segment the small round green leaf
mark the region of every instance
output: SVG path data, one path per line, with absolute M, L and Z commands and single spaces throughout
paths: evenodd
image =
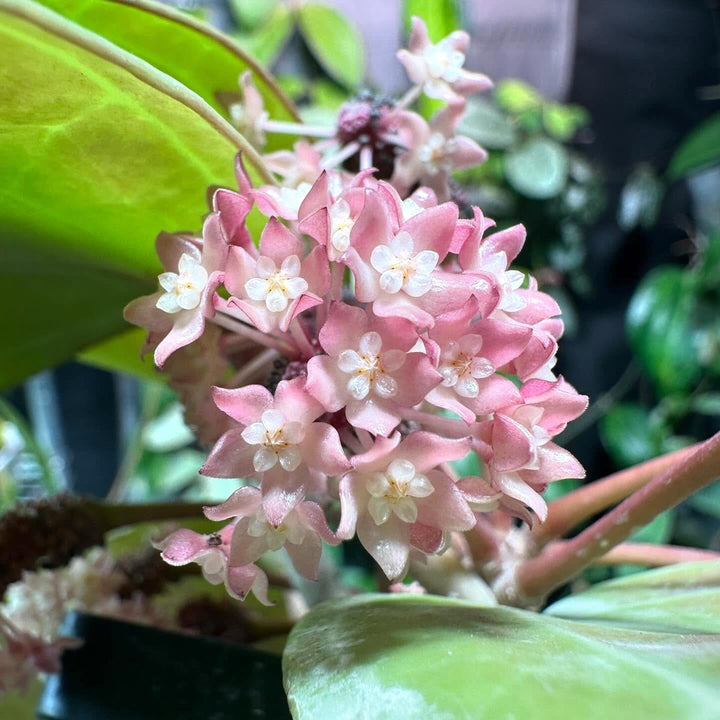
M 528 140 L 515 150 L 508 152 L 505 158 L 505 170 L 508 181 L 521 194 L 534 199 L 547 199 L 558 195 L 566 184 L 568 171 L 568 156 L 566 151 L 559 143 L 546 138 L 536 137 Z

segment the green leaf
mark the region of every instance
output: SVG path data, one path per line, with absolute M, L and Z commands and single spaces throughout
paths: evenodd
M 313 55 L 327 73 L 341 84 L 351 89 L 355 89 L 362 83 L 364 75 L 364 52 L 362 39 L 356 28 L 339 12 L 333 8 L 317 3 L 308 3 L 300 6 L 298 12 L 299 28 L 305 41 Z
M 157 370 L 150 356 L 140 358 L 140 351 L 147 333 L 143 328 L 133 328 L 112 336 L 84 350 L 77 355 L 76 359 L 80 362 L 114 372 L 123 372 L 149 379 L 164 381 L 166 377 Z
M 695 493 L 688 498 L 686 502 L 696 509 L 704 513 L 715 517 L 720 518 L 720 481 L 716 481 L 711 485 Z
M 718 290 L 717 280 L 720 275 L 720 230 L 715 230 L 707 239 L 701 251 L 697 269 L 698 276 L 701 283 L 709 290 Z
M 165 5 L 147 0 L 41 0 L 49 7 L 107 39 L 173 77 L 200 96 L 217 111 L 226 116 L 227 112 L 217 93 L 239 92 L 238 78 L 246 70 L 250 70 L 271 118 L 279 120 L 297 120 L 297 114 L 292 104 L 279 88 L 272 77 L 232 39 L 205 23 Z M 269 137 L 268 150 L 290 147 L 293 140 L 292 136 L 274 134 Z
M 277 0 L 230 0 L 230 8 L 237 22 L 241 25 L 251 30 L 255 29 L 266 21 L 277 4 Z
M 457 130 L 458 134 L 470 137 L 483 146 L 490 149 L 505 149 L 516 143 L 517 135 L 510 119 L 490 101 L 485 99 L 470 97 L 467 104 L 466 111 L 461 120 Z
M 491 720 L 556 720 L 563 717 L 602 720 L 621 717 L 663 720 L 686 720 L 689 710 L 694 719 L 716 719 L 720 701 L 717 679 L 720 668 L 720 617 L 717 593 L 686 589 L 684 602 L 664 605 L 662 595 L 636 618 L 630 606 L 626 623 L 621 609 L 591 624 L 501 607 L 480 607 L 469 603 L 435 596 L 369 595 L 318 605 L 291 632 L 283 658 L 283 670 L 290 708 L 295 720 L 322 719 L 407 720 L 421 718 Z M 678 587 L 694 580 L 693 570 L 686 570 L 690 578 L 676 576 Z M 720 570 L 715 562 L 715 583 Z M 621 582 L 632 582 L 645 573 Z
M 265 24 L 252 33 L 236 33 L 234 36 L 239 45 L 266 67 L 271 66 L 287 43 L 293 29 L 293 22 L 292 13 L 286 5 L 281 4 L 276 6 Z
M 460 27 L 460 14 L 457 0 L 404 0 L 404 22 L 406 35 L 411 29 L 411 18 L 415 16 L 420 17 L 427 25 L 429 36 L 434 43 L 439 41 Z
M 619 403 L 611 408 L 602 419 L 600 425 L 600 434 L 603 444 L 616 463 L 622 467 L 634 465 L 657 456 L 662 451 L 663 430 L 652 417 L 646 408 L 636 403 Z
M 696 412 L 711 416 L 720 416 L 720 392 L 714 392 L 712 393 L 703 393 L 693 398 L 692 403 L 692 409 Z
M 629 540 L 635 542 L 644 543 L 663 544 L 668 542 L 672 535 L 674 524 L 674 510 L 669 510 L 657 516 L 649 523 L 636 532 L 632 534 Z
M 206 209 L 204 189 L 213 184 L 234 185 L 233 157 L 239 146 L 254 154 L 244 139 L 200 97 L 141 60 L 41 6 L 28 1 L 0 0 L 0 47 L 4 48 L 0 71 L 0 219 L 3 229 L 0 239 L 0 300 L 6 311 L 2 316 L 3 351 L 0 355 L 0 387 L 11 386 L 32 373 L 72 357 L 77 352 L 126 329 L 121 310 L 130 299 L 153 290 L 160 267 L 154 251 L 154 239 L 159 231 L 199 227 Z
M 565 142 L 570 140 L 574 137 L 578 130 L 589 122 L 589 113 L 583 107 L 576 105 L 563 105 L 550 103 L 543 106 L 543 123 L 545 128 L 550 135 L 556 139 Z
M 655 269 L 644 278 L 638 287 L 629 305 L 626 317 L 626 326 L 631 345 L 643 367 L 664 394 L 689 388 L 698 378 L 700 371 L 697 355 L 701 332 L 694 322 L 695 308 L 693 277 L 680 267 L 664 266 Z
M 530 85 L 520 80 L 508 79 L 499 82 L 496 86 L 494 95 L 496 101 L 500 107 L 513 114 L 518 114 L 539 108 L 542 103 L 542 97 L 537 90 Z
M 705 561 L 693 563 L 686 563 L 656 569 L 595 585 L 581 593 L 564 598 L 545 609 L 545 614 L 574 620 L 623 625 L 671 633 L 675 632 L 720 633 L 720 562 Z
M 686 137 L 675 152 L 670 162 L 667 173 L 670 180 L 677 180 L 705 167 L 720 162 L 720 113 L 716 113 L 706 120 Z
M 519 147 L 505 156 L 505 170 L 508 181 L 521 194 L 534 199 L 547 199 L 558 195 L 566 184 L 568 171 L 568 153 L 559 143 L 549 139 L 537 137 L 528 140 Z
M 634 169 L 624 186 L 621 193 L 618 211 L 618 223 L 623 230 L 628 231 L 641 227 L 646 229 L 651 227 L 656 223 L 664 195 L 665 189 L 663 182 L 659 179 L 652 167 L 648 165 L 641 165 Z

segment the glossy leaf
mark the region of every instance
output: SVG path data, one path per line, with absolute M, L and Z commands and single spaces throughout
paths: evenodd
M 695 301 L 693 295 L 692 278 L 679 267 L 664 266 L 656 269 L 646 276 L 638 287 L 629 305 L 626 318 L 626 325 L 631 345 L 642 365 L 663 393 L 686 389 L 694 383 L 700 372 L 697 355 L 700 333 L 694 322 Z
M 643 616 L 632 612 L 632 593 L 628 599 L 631 609 L 608 611 L 602 622 L 584 623 L 507 608 L 487 608 L 436 596 L 372 595 L 318 605 L 291 632 L 282 661 L 290 709 L 296 720 L 330 717 L 336 720 L 356 718 L 406 720 L 421 718 L 491 720 L 554 720 L 573 717 L 594 720 L 621 717 L 653 718 L 657 720 L 685 720 L 690 710 L 694 719 L 712 720 L 720 708 L 720 691 L 716 682 L 720 667 L 720 618 L 718 599 L 690 589 L 681 603 L 678 596 L 693 577 L 691 570 L 677 580 L 677 604 L 665 604 L 662 595 L 652 595 Z M 646 574 L 620 581 L 630 583 Z
M 659 179 L 651 166 L 647 165 L 639 165 L 631 174 L 621 192 L 618 211 L 618 223 L 623 230 L 629 231 L 639 227 L 648 229 L 653 226 L 657 220 L 665 190 L 663 182 Z
M 229 4 L 232 12 L 235 18 L 239 24 L 252 30 L 258 27 L 266 21 L 276 5 L 278 0 L 230 0 Z
M 246 141 L 197 95 L 137 58 L 41 6 L 28 1 L 0 0 L 0 46 L 4 50 L 0 71 L 0 214 L 3 230 L 0 240 L 0 299 L 5 310 L 2 315 L 3 351 L 0 355 L 0 387 L 8 387 L 33 372 L 72 357 L 76 352 L 127 328 L 122 318 L 122 306 L 135 296 L 154 290 L 159 264 L 154 251 L 154 238 L 160 230 L 198 228 L 206 211 L 205 190 L 210 184 L 234 185 L 233 155 Z
M 515 190 L 530 198 L 537 199 L 547 199 L 558 195 L 565 186 L 568 172 L 568 156 L 566 151 L 559 143 L 546 138 L 536 137 L 528 140 L 512 152 L 508 152 L 505 158 L 505 171 L 508 180 Z
M 273 63 L 288 41 L 292 32 L 294 25 L 291 11 L 285 4 L 279 4 L 274 8 L 266 22 L 252 33 L 237 33 L 233 36 L 240 46 L 267 68 Z M 273 140 L 274 136 L 270 136 L 268 140 Z M 276 136 L 280 139 L 284 136 Z
M 297 119 L 293 106 L 266 71 L 232 39 L 208 25 L 166 5 L 146 0 L 41 0 L 44 4 L 146 61 L 174 78 L 199 95 L 218 112 L 227 116 L 226 109 L 218 98 L 218 92 L 238 92 L 238 77 L 246 70 L 250 70 L 271 117 L 278 120 L 290 120 Z M 271 135 L 269 139 L 269 150 L 291 146 L 293 137 L 284 135 Z
M 536 89 L 530 85 L 522 81 L 513 79 L 508 79 L 498 83 L 495 90 L 495 99 L 499 106 L 511 113 L 518 114 L 538 108 L 542 103 L 542 97 Z
M 627 402 L 618 404 L 611 408 L 602 419 L 600 425 L 600 434 L 603 444 L 608 452 L 620 467 L 626 467 L 640 463 L 650 459 L 661 453 L 662 449 L 663 432 L 646 408 L 636 403 Z
M 364 51 L 362 39 L 358 31 L 340 12 L 329 6 L 314 2 L 301 5 L 298 10 L 299 29 L 312 54 L 328 74 L 339 83 L 351 89 L 356 89 L 362 82 L 364 75 Z
M 574 620 L 589 621 L 631 626 L 651 630 L 674 632 L 720 633 L 720 562 L 705 561 L 674 565 L 600 583 L 581 593 L 562 599 L 546 609 L 545 614 Z M 720 693 L 717 699 L 720 703 Z
M 516 132 L 509 117 L 502 112 L 489 100 L 482 98 L 470 97 L 467 102 L 466 111 L 459 124 L 457 132 L 470 137 L 483 146 L 490 149 L 504 149 L 516 143 Z
M 703 168 L 720 162 L 720 113 L 716 113 L 706 120 L 688 135 L 680 145 L 671 159 L 667 172 L 669 180 L 676 180 Z

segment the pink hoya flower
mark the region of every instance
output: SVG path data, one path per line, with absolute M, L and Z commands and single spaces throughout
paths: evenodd
M 587 397 L 580 395 L 561 378 L 555 382 L 532 380 L 524 384 L 521 390 L 523 403 L 505 408 L 495 414 L 492 420 L 479 424 L 478 436 L 491 450 L 489 456 L 485 452 L 491 485 L 498 491 L 530 508 L 543 522 L 547 513 L 547 506 L 541 495 L 548 483 L 560 479 L 585 477 L 584 469 L 571 454 L 551 441 L 552 437 L 562 431 L 569 421 L 579 416 L 587 406 Z
M 320 345 L 327 354 L 313 357 L 309 360 L 306 390 L 317 399 L 328 412 L 336 412 L 344 408 L 347 420 L 351 425 L 381 436 L 388 436 L 401 420 L 403 407 L 411 407 L 419 403 L 441 379 L 424 352 L 409 352 L 419 339 L 412 323 L 402 318 L 377 318 L 370 313 L 343 303 L 333 303 L 328 317 L 319 334 Z
M 456 100 L 465 95 L 485 90 L 493 86 L 488 76 L 463 70 L 465 56 L 470 40 L 469 35 L 462 31 L 455 31 L 436 44 L 431 43 L 425 22 L 418 17 L 413 17 L 408 49 L 399 50 L 396 57 L 404 66 L 411 81 L 421 86 L 427 96 L 447 101 Z
M 159 277 L 161 290 L 149 296 L 144 296 L 130 302 L 124 310 L 124 316 L 127 321 L 146 329 L 157 344 L 154 355 L 156 365 L 161 368 L 169 356 L 178 349 L 191 343 L 203 333 L 206 319 L 214 316 L 213 301 L 217 287 L 223 280 L 223 273 L 228 251 L 228 246 L 221 228 L 218 213 L 211 213 L 203 225 L 202 239 L 181 235 L 162 233 L 157 237 L 156 250 L 165 270 Z
M 299 141 L 295 146 L 294 151 L 280 151 L 263 156 L 265 163 L 270 170 L 278 174 L 284 179 L 280 186 L 264 185 L 254 188 L 244 167 L 240 154 L 237 155 L 235 170 L 240 194 L 255 201 L 260 212 L 269 217 L 275 216 L 288 220 L 297 220 L 299 209 L 308 192 L 323 170 L 320 166 L 321 154 L 306 141 Z
M 338 475 L 348 470 L 350 465 L 343 452 L 337 430 L 327 423 L 314 421 L 324 412 L 322 406 L 304 390 L 305 378 L 300 377 L 280 382 L 274 396 L 264 386 L 252 385 L 237 389 L 213 388 L 213 396 L 217 406 L 241 425 L 226 432 L 216 444 L 201 472 L 214 477 L 243 478 L 261 474 L 265 513 L 273 524 L 279 525 L 290 511 L 303 497 L 310 481 L 319 474 L 330 476 Z
M 248 593 L 252 591 L 256 598 L 264 605 L 272 604 L 268 599 L 268 578 L 263 570 L 251 563 L 241 566 L 229 566 L 231 540 L 235 527 L 232 523 L 227 525 L 218 532 L 206 535 L 197 533 L 188 529 L 176 530 L 155 546 L 162 551 L 162 557 L 169 565 L 180 566 L 194 562 L 201 566 L 203 575 L 207 581 L 214 585 L 224 584 L 228 593 L 236 599 L 244 600 Z
M 411 321 L 419 328 L 432 327 L 435 315 L 461 306 L 472 291 L 473 272 L 466 276 L 441 270 L 439 266 L 446 258 L 452 244 L 458 212 L 457 205 L 446 203 L 420 211 L 398 226 L 394 221 L 395 212 L 389 212 L 388 193 L 378 190 L 367 192 L 364 206 L 353 228 L 352 244 L 341 259 L 352 271 L 355 281 L 355 295 L 359 301 L 372 304 L 373 313 L 382 317 L 401 317 Z
M 435 553 L 444 546 L 446 532 L 470 530 L 476 520 L 461 493 L 447 475 L 436 468 L 439 464 L 464 457 L 470 449 L 470 439 L 446 439 L 431 433 L 421 431 L 412 433 L 401 441 L 399 432 L 391 438 L 378 438 L 368 451 L 352 458 L 353 471 L 342 478 L 340 488 L 342 514 L 337 536 L 347 540 L 357 532 L 359 540 L 381 567 L 389 579 L 398 579 L 406 573 L 410 552 L 413 548 L 427 554 Z
M 448 183 L 452 171 L 475 166 L 487 161 L 487 153 L 474 141 L 464 136 L 455 136 L 455 129 L 465 111 L 465 100 L 452 102 L 433 116 L 428 124 L 420 115 L 410 112 L 405 112 L 397 128 L 403 144 L 408 149 L 397 157 L 393 176 L 391 181 L 401 195 L 405 195 L 418 182 L 434 191 L 441 202 L 451 198 Z
M 340 541 L 328 527 L 322 508 L 314 502 L 302 501 L 293 507 L 280 522 L 270 520 L 263 507 L 261 491 L 253 487 L 244 487 L 237 490 L 224 502 L 218 506 L 205 508 L 205 515 L 212 520 L 225 520 L 232 517 L 238 518 L 232 537 L 229 561 L 231 567 L 252 565 L 267 551 L 275 551 L 284 547 L 297 571 L 310 580 L 316 579 L 324 541 L 336 546 Z
M 518 356 L 527 345 L 532 334 L 532 329 L 516 323 L 507 323 L 492 319 L 474 319 L 478 313 L 478 301 L 473 296 L 458 310 L 439 316 L 425 341 L 427 352 L 443 379 L 441 384 L 430 391 L 426 398 L 429 403 L 456 413 L 469 424 L 475 421 L 476 415 L 486 415 L 500 408 L 522 402 L 520 392 L 512 382 L 496 372 Z
M 369 173 L 360 173 L 348 187 L 344 189 L 337 175 L 332 175 L 324 170 L 305 197 L 298 211 L 299 230 L 309 235 L 321 245 L 325 247 L 330 260 L 335 261 L 347 250 L 351 243 L 351 237 L 355 223 L 364 205 L 365 193 L 364 182 Z
M 262 147 L 265 143 L 265 123 L 269 120 L 269 115 L 265 108 L 262 96 L 253 82 L 251 73 L 248 69 L 240 75 L 239 84 L 242 95 L 241 102 L 233 102 L 228 109 L 232 122 L 251 144 Z
M 260 330 L 268 333 L 278 328 L 283 331 L 287 331 L 293 319 L 303 312 L 321 303 L 330 285 L 330 273 L 324 247 L 316 246 L 304 257 L 302 242 L 296 235 L 275 218 L 270 218 L 260 237 L 259 253 L 252 247 L 231 247 L 228 259 L 224 285 L 232 297 L 222 307 L 239 309 Z

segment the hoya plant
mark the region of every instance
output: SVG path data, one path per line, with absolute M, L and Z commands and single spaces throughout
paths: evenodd
M 588 400 L 553 370 L 564 325 L 556 302 L 512 264 L 527 240 L 523 225 L 498 228 L 479 206 L 461 216 L 448 187 L 451 172 L 483 163 L 487 153 L 473 140 L 457 133 L 469 96 L 491 88 L 491 79 L 463 67 L 470 37 L 460 29 L 438 38 L 415 16 L 406 48 L 397 52 L 411 86 L 398 100 L 362 94 L 343 105 L 332 125 L 307 125 L 268 74 L 232 40 L 189 16 L 145 0 L 0 1 L 2 48 L 2 294 L 13 311 L 4 323 L 3 384 L 76 354 L 107 366 L 163 375 L 184 404 L 186 421 L 209 452 L 202 474 L 237 481 L 228 497 L 201 510 L 210 528 L 177 527 L 152 538 L 168 565 L 200 568 L 205 579 L 239 601 L 271 604 L 278 577 L 299 587 L 317 578 L 331 547 L 359 544 L 377 566 L 377 593 L 346 593 L 310 608 L 291 630 L 283 652 L 284 684 L 295 718 L 609 717 L 716 718 L 720 710 L 720 561 L 710 551 L 626 542 L 636 530 L 714 480 L 720 471 L 720 435 L 588 484 L 548 504 L 542 494 L 553 481 L 585 478 L 585 469 L 553 439 L 586 409 Z M 28 515 L 8 513 L 0 530 L 0 549 L 8 555 L 2 584 L 12 584 L 41 556 L 59 566 L 121 524 L 185 517 L 197 507 L 106 505 L 64 498 L 35 511 L 43 530 L 32 542 L 14 543 Z M 73 640 L 54 633 L 36 635 L 11 616 L 7 604 L 0 615 L 2 687 L 23 686 L 34 671 L 56 672 Z M 592 564 L 617 562 L 668 567 L 567 594 L 568 584 Z M 423 97 L 438 104 L 428 121 L 414 109 Z M 101 555 L 78 566 L 92 577 Z

